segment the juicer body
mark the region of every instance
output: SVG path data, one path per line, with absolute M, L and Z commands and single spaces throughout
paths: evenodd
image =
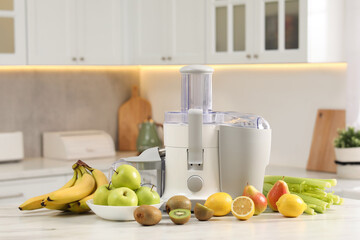
M 162 198 L 166 201 L 171 197 L 175 195 L 185 195 L 194 202 L 203 202 L 212 194 L 220 191 L 219 172 L 218 149 L 218 126 L 213 124 L 205 124 L 202 126 L 203 158 L 203 163 L 201 167 L 197 166 L 191 166 L 188 160 L 188 151 L 189 147 L 188 140 L 188 124 L 164 124 L 164 139 L 166 155 L 165 168 L 165 190 Z

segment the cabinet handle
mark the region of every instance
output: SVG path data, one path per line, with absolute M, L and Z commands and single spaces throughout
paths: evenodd
M 161 60 L 165 61 L 167 59 L 164 57 L 162 57 Z
M 80 61 L 84 61 L 84 57 L 82 57 L 81 56 Z
M 173 58 L 169 56 L 168 58 L 167 56 L 167 60 L 171 61 L 172 59 Z
M 77 59 L 78 58 L 74 57 L 73 56 L 72 61 L 77 61 Z
M 247 53 L 246 58 L 251 59 L 251 55 L 249 53 L 248 55 Z
M 256 54 L 254 54 L 254 58 L 257 59 L 259 56 Z

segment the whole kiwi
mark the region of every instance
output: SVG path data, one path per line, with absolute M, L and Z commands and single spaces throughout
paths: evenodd
M 197 202 L 194 208 L 194 214 L 197 219 L 201 221 L 206 221 L 210 219 L 213 215 L 214 211 L 211 209 Z
M 146 205 L 142 205 L 135 209 L 134 213 L 134 217 L 137 222 L 143 225 L 148 226 L 155 225 L 160 222 L 161 218 L 162 220 L 162 215 L 160 210 L 157 208 L 153 206 Z
M 180 225 L 184 224 L 189 221 L 189 220 L 191 216 L 191 211 L 187 209 L 174 209 L 169 212 L 169 216 L 170 218 L 175 224 Z
M 187 209 L 191 211 L 191 202 L 186 196 L 180 195 L 175 195 L 168 200 L 166 204 L 166 210 L 168 214 L 169 214 L 171 210 L 178 209 Z

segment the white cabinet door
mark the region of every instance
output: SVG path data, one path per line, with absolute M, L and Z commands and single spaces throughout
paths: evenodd
M 76 40 L 77 38 L 76 30 L 75 7 L 75 1 L 71 0 L 28 0 L 27 10 L 28 14 L 28 39 L 29 65 L 33 64 L 50 65 L 54 64 L 58 65 L 65 64 L 67 65 L 76 64 L 77 60 Z
M 133 47 L 134 57 L 132 61 L 135 64 L 164 64 L 166 60 L 166 45 L 168 41 L 168 36 L 166 32 L 166 25 L 171 24 L 169 19 L 166 18 L 166 0 L 136 0 L 134 8 L 134 13 L 129 16 L 130 21 L 133 27 L 128 31 L 134 33 L 134 42 Z
M 25 14 L 25 4 L 24 0 L 1 0 L 0 3 L 0 65 L 21 65 L 26 64 L 26 37 Z
M 249 63 L 253 62 L 254 36 L 254 30 L 256 27 L 254 23 L 254 0 L 207 0 L 207 37 L 208 41 L 207 52 L 207 63 Z
M 86 64 L 97 64 L 101 65 L 118 64 L 122 64 L 122 46 L 121 31 L 122 27 L 121 0 L 110 0 L 106 1 L 88 0 L 28 0 L 28 34 L 29 64 L 50 64 L 63 65 Z
M 204 63 L 205 59 L 205 0 L 199 0 L 195 1 L 189 0 L 137 0 L 135 6 L 133 6 L 134 11 L 129 18 L 132 26 L 129 30 L 130 34 L 134 28 L 133 43 L 131 47 L 134 56 L 131 62 L 135 64 L 179 64 Z
M 0 205 L 18 205 L 30 198 L 48 193 L 58 189 L 64 185 L 71 177 L 63 175 L 64 176 L 47 177 L 39 178 L 35 178 L 20 180 L 4 181 L 0 181 Z
M 167 27 L 168 38 L 169 43 L 167 45 L 168 49 L 166 51 L 167 62 L 174 64 L 200 64 L 204 63 L 205 59 L 205 0 L 172 0 L 171 1 L 167 1 L 169 5 L 169 9 L 167 11 L 168 15 L 167 20 L 163 22 Z
M 109 0 L 105 1 L 91 0 L 78 0 L 78 20 L 78 58 L 81 64 L 100 64 L 104 65 L 115 64 L 122 64 L 122 40 L 121 33 L 122 27 L 121 0 Z
M 257 0 L 255 10 L 257 12 L 255 24 L 257 27 L 255 42 L 254 54 L 259 62 L 306 62 L 306 48 L 307 36 L 306 23 L 307 14 L 306 0 Z

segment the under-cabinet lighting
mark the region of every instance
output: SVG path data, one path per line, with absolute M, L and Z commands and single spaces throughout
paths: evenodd
M 256 69 L 263 70 L 272 70 L 270 69 L 279 70 L 288 70 L 311 69 L 332 69 L 345 70 L 348 64 L 344 63 L 280 63 L 278 64 L 235 64 L 213 65 L 208 65 L 217 70 L 258 70 Z M 163 70 L 167 71 L 168 70 L 178 70 L 185 65 L 151 65 L 149 66 L 140 66 L 140 70 L 152 70 L 156 71 Z
M 36 70 L 61 71 L 66 71 L 70 70 L 79 71 L 103 71 L 136 70 L 150 70 L 159 71 L 163 70 L 167 71 L 172 70 L 178 70 L 185 65 L 130 65 L 108 66 L 99 66 L 83 65 L 79 66 L 67 65 L 42 66 L 25 65 L 23 66 L 15 65 L 13 66 L 0 66 L 0 71 L 7 70 L 27 70 L 32 71 Z M 346 70 L 347 64 L 345 63 L 281 63 L 277 64 L 234 64 L 212 65 L 208 65 L 217 70 L 273 70 L 283 70 L 316 69 L 331 69 Z
M 0 66 L 0 71 L 7 70 L 11 71 L 14 70 L 25 70 L 32 71 L 36 70 L 47 71 L 66 71 L 70 70 L 77 71 L 110 71 L 129 70 L 138 70 L 140 66 L 136 65 L 132 66 L 128 65 L 110 66 L 98 66 L 84 65 L 80 66 L 66 65 L 44 65 L 38 66 L 30 65 L 18 66 L 20 65 L 16 65 L 12 66 Z

